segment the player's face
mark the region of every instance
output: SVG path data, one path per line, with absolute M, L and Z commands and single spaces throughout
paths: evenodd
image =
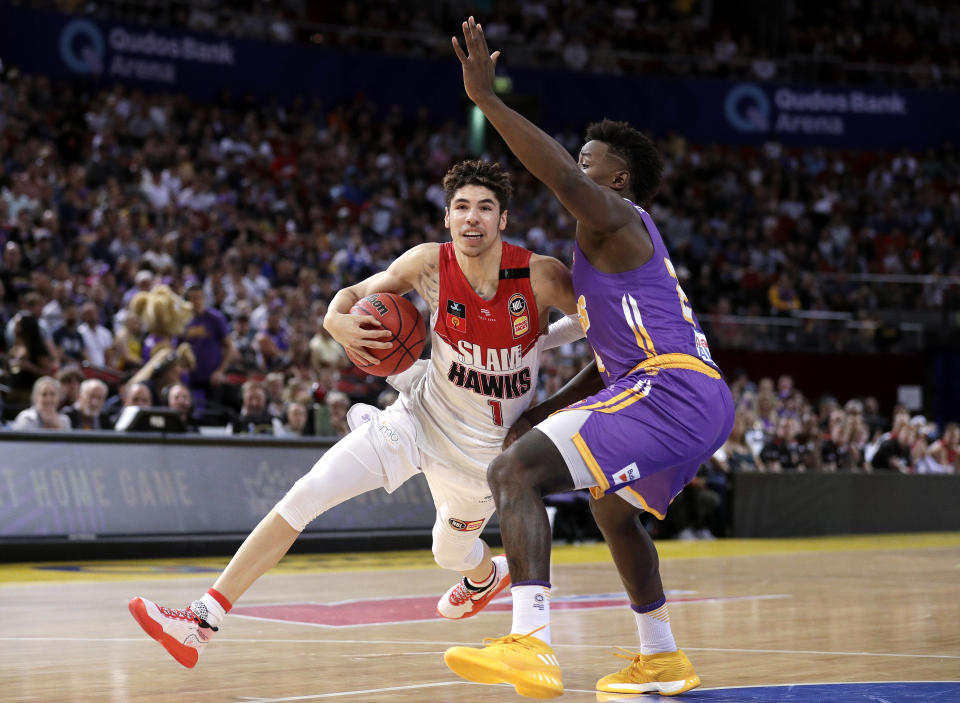
M 500 241 L 500 233 L 505 229 L 507 221 L 507 210 L 502 211 L 494 193 L 486 187 L 475 185 L 467 185 L 457 190 L 445 212 L 444 224 L 450 230 L 453 243 L 458 252 L 467 256 L 474 257 L 482 255 L 494 244 Z
M 621 157 L 609 152 L 609 144 L 594 140 L 585 144 L 581 149 L 578 160 L 578 164 L 585 175 L 598 184 L 618 189 L 618 177 L 622 178 L 626 171 L 626 163 Z

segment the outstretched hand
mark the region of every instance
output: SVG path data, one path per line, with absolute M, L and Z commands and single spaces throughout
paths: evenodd
M 490 53 L 480 24 L 471 16 L 468 20 L 462 23 L 466 52 L 461 47 L 457 37 L 452 37 L 453 48 L 462 65 L 464 86 L 468 97 L 476 103 L 486 97 L 494 95 L 493 87 L 496 63 L 501 51 Z

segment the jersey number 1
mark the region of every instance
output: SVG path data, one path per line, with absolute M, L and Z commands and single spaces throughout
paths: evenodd
M 490 399 L 488 403 L 492 410 L 493 423 L 498 426 L 503 426 L 502 410 L 500 401 Z

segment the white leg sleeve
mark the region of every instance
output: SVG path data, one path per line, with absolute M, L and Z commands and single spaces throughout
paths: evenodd
M 395 403 L 385 410 L 377 412 L 338 442 L 322 456 L 308 473 L 297 481 L 287 494 L 277 505 L 277 512 L 295 529 L 301 531 L 316 517 L 333 507 L 360 494 L 382 487 L 390 493 L 419 471 L 420 457 L 416 442 L 417 431 L 413 418 L 401 403 Z
M 277 504 L 277 511 L 294 529 L 301 531 L 320 514 L 341 503 L 360 494 L 385 486 L 386 480 L 374 445 L 367 438 L 364 426 L 345 437 L 327 451 L 315 464 L 310 471 L 298 480 Z

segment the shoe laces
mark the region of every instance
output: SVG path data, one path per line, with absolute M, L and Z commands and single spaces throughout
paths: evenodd
M 501 646 L 515 644 L 528 648 L 534 648 L 535 644 L 530 639 L 533 635 L 546 627 L 546 625 L 543 625 L 525 634 L 512 634 L 496 638 L 484 638 L 483 643 L 485 647 L 490 646 Z
M 463 604 L 470 600 L 472 595 L 479 592 L 468 589 L 461 579 L 450 595 L 448 600 L 454 605 L 458 606 Z
M 644 662 L 642 653 L 632 651 L 628 649 L 620 647 L 616 648 L 624 653 L 614 652 L 612 653 L 614 656 L 625 659 L 631 660 L 631 662 L 626 668 L 627 671 L 631 671 L 635 669 L 642 669 Z
M 164 616 L 174 619 L 178 619 L 195 623 L 199 625 L 202 624 L 202 620 L 188 607 L 184 609 L 174 609 L 158 605 L 157 607 Z

